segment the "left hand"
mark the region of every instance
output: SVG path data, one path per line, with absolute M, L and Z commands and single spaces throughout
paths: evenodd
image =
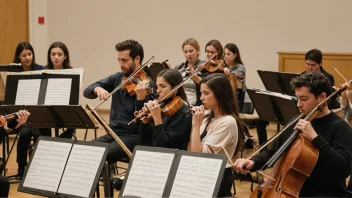
M 159 103 L 155 100 L 153 101 L 149 101 L 146 103 L 145 104 L 145 105 L 149 110 L 154 120 L 157 118 L 161 118 L 161 109 Z
M 202 123 L 204 118 L 204 114 L 205 110 L 203 105 L 199 106 L 195 106 L 191 108 L 193 109 L 191 109 L 193 113 L 192 120 L 192 126 L 199 127 Z
M 28 118 L 30 114 L 28 111 L 24 110 L 21 110 L 17 113 L 16 114 L 18 117 L 16 121 L 18 122 L 18 125 L 21 125 L 26 123 Z
M 141 81 L 136 85 L 135 92 L 137 96 L 137 100 L 141 101 L 144 100 L 147 94 L 147 90 L 149 85 L 149 81 L 143 80 L 145 81 Z
M 301 131 L 303 136 L 310 141 L 311 141 L 315 138 L 317 137 L 317 133 L 316 132 L 313 128 L 310 122 L 302 119 L 300 119 L 296 125 L 294 129 L 296 130 L 300 130 Z

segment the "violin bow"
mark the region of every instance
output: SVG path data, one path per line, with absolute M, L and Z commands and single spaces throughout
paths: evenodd
M 156 101 L 159 103 L 164 100 L 176 90 L 182 86 L 183 86 L 184 83 L 188 80 L 194 75 L 200 71 L 206 64 L 210 62 L 213 58 L 219 54 L 218 52 L 217 54 L 215 54 L 209 59 L 195 70 L 194 71 L 193 73 L 192 73 L 179 84 L 176 86 L 168 93 L 160 99 Z M 129 125 L 134 122 L 138 119 L 139 119 L 146 114 L 140 113 L 142 114 L 137 114 L 139 115 L 127 124 Z
M 144 67 L 148 66 L 148 67 L 152 64 L 151 61 L 154 60 L 154 56 L 151 57 L 151 58 L 135 71 L 123 82 L 118 86 L 111 92 L 109 93 L 108 97 L 103 100 L 99 103 L 93 108 L 91 109 L 94 110 L 97 108 L 108 99 L 117 91 L 133 78 L 135 75 L 144 69 Z

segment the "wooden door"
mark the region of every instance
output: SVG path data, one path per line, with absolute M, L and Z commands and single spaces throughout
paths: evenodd
M 15 49 L 18 43 L 25 41 L 29 42 L 29 17 L 28 0 L 0 0 L 0 64 L 7 64 L 12 62 Z
M 16 47 L 19 42 L 29 42 L 29 0 L 0 0 L 0 64 L 7 64 L 12 63 Z M 3 80 L 0 75 L 0 101 L 4 100 L 5 89 Z M 2 77 L 4 74 L 2 71 Z

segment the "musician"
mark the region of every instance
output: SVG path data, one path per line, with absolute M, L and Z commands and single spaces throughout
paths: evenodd
M 33 128 L 26 126 L 22 126 L 19 130 L 19 137 L 17 147 L 17 154 L 18 172 L 17 176 L 21 179 L 23 175 L 25 166 L 27 165 L 27 159 L 29 146 L 32 136 L 36 142 L 36 140 L 40 135 L 47 136 L 51 136 L 51 132 L 50 129 L 42 128 Z M 40 70 L 44 69 L 44 67 L 36 63 L 34 50 L 31 44 L 27 42 L 22 42 L 17 45 L 14 56 L 13 63 L 20 63 L 24 71 L 31 71 Z
M 311 49 L 313 50 L 309 50 L 305 55 L 306 71 L 302 73 L 302 74 L 308 71 L 316 71 L 321 73 L 328 78 L 330 83 L 331 87 L 333 87 L 335 83 L 334 78 L 332 75 L 324 70 L 322 64 L 322 57 L 323 59 L 322 52 L 318 49 Z M 337 101 L 335 97 L 328 105 L 329 105 L 329 109 L 336 109 L 340 107 L 339 103 Z
M 235 110 L 235 105 L 232 89 L 227 77 L 224 74 L 216 73 L 203 78 L 201 82 L 201 96 L 202 106 L 197 106 L 192 108 L 193 113 L 192 124 L 192 131 L 188 150 L 192 152 L 197 152 L 221 154 L 226 156 L 226 152 L 222 148 L 223 146 L 231 157 L 235 156 L 235 150 L 238 145 L 239 137 L 242 137 L 244 127 L 238 116 L 239 112 Z M 232 164 L 228 161 L 219 191 L 218 197 L 223 197 L 231 194 L 232 176 Z M 205 110 L 211 110 L 207 112 L 207 114 Z
M 352 86 L 349 86 L 345 91 L 341 93 L 340 102 L 341 107 L 345 121 L 347 122 L 350 127 L 352 127 L 352 90 Z M 352 173 L 351 171 L 349 182 L 347 186 L 347 190 L 351 192 L 352 192 Z
M 128 125 L 129 122 L 135 118 L 134 112 L 142 108 L 146 98 L 147 91 L 137 91 L 135 96 L 131 96 L 125 89 L 120 89 L 111 96 L 110 122 L 109 125 L 111 128 L 119 137 L 124 143 L 128 149 L 132 151 L 135 145 L 139 144 L 139 131 L 140 123 L 138 122 Z M 90 99 L 94 99 L 98 97 L 101 100 L 106 99 L 111 91 L 112 91 L 122 83 L 122 79 L 129 76 L 140 67 L 144 57 L 144 52 L 141 44 L 134 40 L 126 40 L 116 44 L 115 48 L 117 51 L 117 59 L 121 68 L 121 72 L 118 72 L 88 86 L 84 91 L 84 96 Z M 121 147 L 110 135 L 106 134 L 95 140 L 96 141 L 109 143 L 109 148 L 107 156 L 107 160 L 109 163 L 113 163 L 122 158 L 127 156 Z M 149 86 L 154 88 L 154 84 L 150 79 Z
M 300 130 L 305 138 L 313 144 L 315 148 L 319 150 L 319 155 L 318 160 L 310 176 L 306 180 L 300 192 L 300 196 L 304 197 L 321 196 L 347 196 L 346 185 L 345 180 L 348 176 L 351 169 L 352 137 L 352 133 L 350 128 L 345 121 L 329 110 L 328 106 L 325 105 L 314 119 L 310 122 L 301 119 L 294 125 L 283 133 L 274 143 L 272 147 L 262 151 L 259 155 L 251 159 L 238 159 L 234 164 L 234 169 L 238 172 L 244 173 L 248 170 L 253 171 L 260 169 L 264 164 L 284 142 L 294 130 Z M 297 108 L 306 116 L 309 112 L 328 96 L 332 93 L 329 79 L 319 72 L 307 72 L 291 81 L 292 86 L 298 99 Z
M 48 69 L 55 69 L 53 70 L 62 69 L 72 69 L 70 58 L 69 51 L 67 47 L 63 42 L 58 41 L 53 43 L 52 43 L 48 50 L 47 59 L 47 64 L 45 68 Z M 74 133 L 75 133 L 75 129 L 73 128 L 68 128 L 61 133 L 59 137 L 64 138 L 71 139 Z
M 35 55 L 34 50 L 31 44 L 27 42 L 20 42 L 17 46 L 15 52 L 13 60 L 13 63 L 21 63 L 23 70 L 24 71 L 42 70 L 44 68 L 43 66 L 36 63 L 35 59 Z
M 145 124 L 141 122 L 139 133 L 141 144 L 151 146 L 158 147 L 173 148 L 183 150 L 187 150 L 187 146 L 189 142 L 190 135 L 192 124 L 192 116 L 189 110 L 189 106 L 183 86 L 181 86 L 163 101 L 163 106 L 169 105 L 175 101 L 176 101 L 176 96 L 180 97 L 182 105 L 178 108 L 174 107 L 175 113 L 168 117 L 163 117 L 162 112 L 162 107 L 157 100 L 151 100 L 144 104 L 143 111 L 149 110 L 153 119 L 150 123 Z M 158 75 L 156 81 L 158 100 L 169 94 L 171 90 L 183 81 L 181 74 L 176 69 L 164 69 Z M 145 85 L 141 84 L 136 89 L 136 91 L 143 90 L 145 89 Z
M 223 49 L 223 48 L 221 44 L 218 40 L 214 39 L 212 39 L 206 44 L 205 49 L 206 58 L 208 59 L 212 58 L 212 60 L 210 60 L 210 63 L 216 65 L 216 61 L 219 60 L 223 59 L 223 54 L 224 56 Z M 202 78 L 207 76 L 208 75 L 212 74 L 204 68 L 198 73 L 200 74 L 192 76 L 192 80 L 198 84 L 200 84 Z M 219 70 L 214 72 L 215 73 L 223 73 L 223 72 L 222 68 L 219 68 Z M 192 72 L 195 70 L 192 68 L 190 68 L 190 72 Z
M 16 129 L 20 127 L 27 122 L 28 117 L 30 114 L 29 112 L 24 110 L 20 110 L 17 114 L 16 112 L 17 118 L 16 120 L 12 119 L 6 122 L 5 125 L 0 127 L 0 144 L 4 141 L 4 137 L 8 134 L 7 133 L 14 129 Z M 0 175 L 0 197 L 8 197 L 10 186 L 10 184 L 7 178 Z M 3 166 L 6 164 L 1 164 L 1 166 L 0 170 L 2 170 L 6 168 L 6 167 Z
M 224 68 L 224 72 L 227 76 L 231 76 L 231 72 L 234 72 L 241 76 L 245 77 L 246 70 L 243 64 L 240 53 L 239 49 L 236 44 L 233 43 L 229 43 L 225 45 L 224 49 L 225 55 L 224 54 L 224 59 L 228 67 Z M 237 89 L 237 97 L 239 105 L 240 111 L 241 113 L 243 109 L 244 100 L 245 96 L 245 80 L 241 81 L 242 82 L 237 81 L 238 86 Z
M 197 40 L 193 38 L 188 38 L 183 42 L 182 47 L 182 48 L 186 61 L 174 67 L 181 73 L 181 74 L 184 79 L 188 77 L 191 72 L 192 71 L 196 70 L 199 65 L 204 62 L 199 59 L 200 53 L 200 48 L 199 44 Z M 185 94 L 186 92 L 188 102 L 192 106 L 201 104 L 200 97 L 200 90 L 199 85 L 192 80 L 188 80 L 184 85 L 185 89 Z

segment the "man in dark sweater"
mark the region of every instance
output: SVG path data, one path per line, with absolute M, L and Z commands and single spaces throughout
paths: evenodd
M 133 123 L 129 126 L 128 123 L 135 118 L 134 113 L 136 110 L 141 109 L 145 101 L 147 91 L 144 89 L 137 91 L 135 95 L 131 96 L 125 89 L 120 89 L 111 96 L 110 120 L 109 125 L 111 128 L 119 137 L 130 151 L 132 151 L 135 145 L 139 144 L 139 130 L 140 122 Z M 85 98 L 94 99 L 98 97 L 101 101 L 102 100 L 108 97 L 109 93 L 121 84 L 123 77 L 128 77 L 141 66 L 141 62 L 143 61 L 144 53 L 142 45 L 133 40 L 127 40 L 120 43 L 116 44 L 117 56 L 122 72 L 118 72 L 88 86 L 84 91 Z M 112 136 L 107 134 L 96 139 L 96 141 L 109 143 L 109 148 L 107 156 L 107 160 L 109 163 L 113 163 L 122 158 L 127 156 L 120 145 L 116 142 Z M 154 83 L 150 80 L 149 86 L 153 88 Z
M 319 150 L 319 155 L 318 160 L 310 176 L 306 180 L 300 191 L 300 197 L 327 196 L 347 196 L 347 193 L 345 180 L 349 175 L 351 169 L 352 149 L 352 131 L 345 121 L 330 111 L 325 104 L 320 110 L 316 117 L 310 122 L 301 119 L 285 132 L 275 141 L 271 147 L 264 150 L 258 155 L 250 159 L 238 159 L 234 164 L 234 168 L 237 172 L 246 173 L 247 170 L 254 171 L 260 169 L 269 159 L 292 133 L 295 130 L 300 130 L 305 138 L 312 143 L 315 148 Z M 300 111 L 306 116 L 310 111 L 328 96 L 332 93 L 328 78 L 318 72 L 314 71 L 308 72 L 290 81 L 292 86 L 298 99 L 297 105 Z

